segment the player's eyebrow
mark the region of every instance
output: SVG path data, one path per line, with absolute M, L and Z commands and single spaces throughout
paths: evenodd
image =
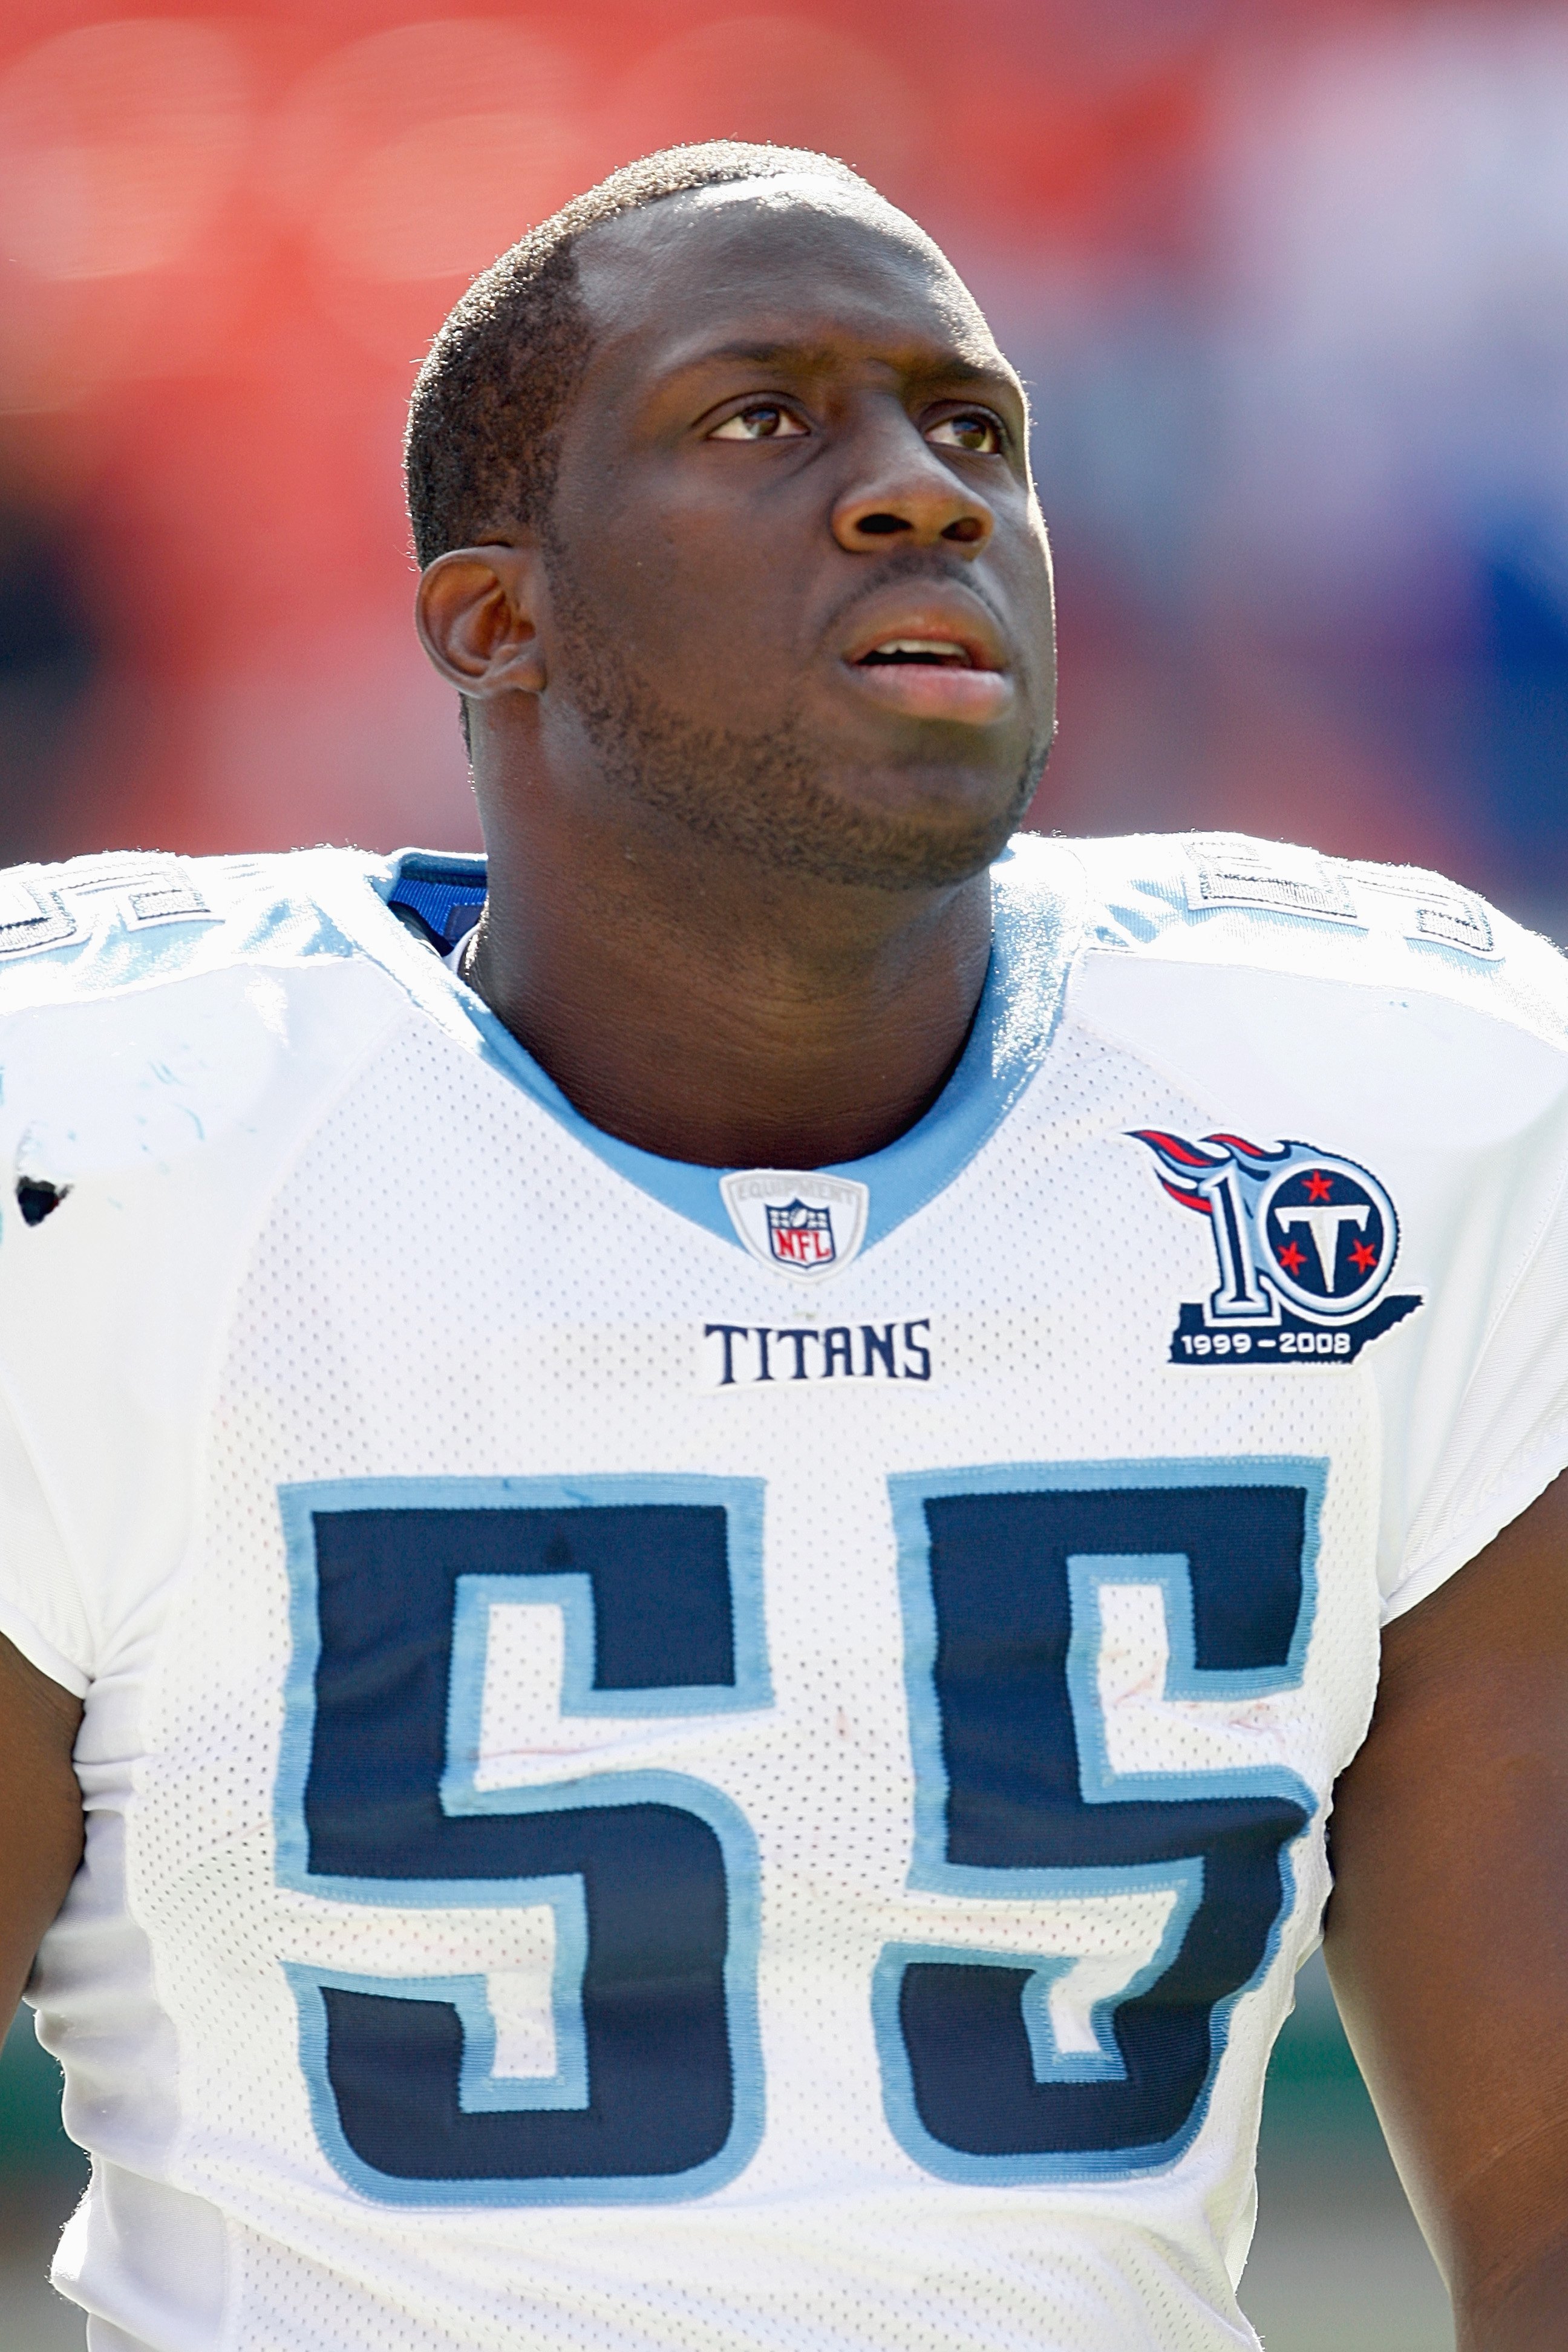
M 788 366 L 808 373 L 829 372 L 843 357 L 840 347 L 776 339 L 732 341 L 685 355 L 668 371 L 672 377 L 717 362 L 736 362 L 765 367 Z M 1016 393 L 1016 383 L 1005 367 L 989 366 L 954 352 L 929 354 L 907 366 L 907 373 L 915 377 L 977 387 L 1000 387 Z

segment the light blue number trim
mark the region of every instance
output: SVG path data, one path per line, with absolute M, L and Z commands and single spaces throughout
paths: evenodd
M 990 1966 L 1031 1971 L 1023 1994 L 1023 2010 L 1036 2082 L 1121 2080 L 1126 2068 L 1113 2034 L 1115 2011 L 1155 1982 L 1173 1960 L 1202 1897 L 1204 1866 L 1200 1858 L 1151 1865 L 1141 1877 L 1142 1891 L 1172 1891 L 1175 1899 L 1156 1952 L 1119 1990 L 1092 2004 L 1090 2022 L 1098 2046 L 1094 2052 L 1060 2051 L 1048 2013 L 1052 1987 L 1078 1965 L 1080 1956 L 1013 1954 L 1003 1950 L 912 1943 L 886 1946 L 877 1966 L 879 1988 L 886 1971 L 888 1999 L 895 2010 L 902 1969 L 911 1962 Z M 899 2046 L 900 2063 L 907 2074 L 901 2034 L 889 2010 Z M 880 2042 L 884 2021 L 879 2014 L 878 2029 Z
M 1060 2052 L 1048 2013 L 1051 1988 L 1075 1966 L 1077 1956 L 1016 1955 L 993 1949 L 909 1943 L 885 1946 L 875 1967 L 872 1994 L 874 2027 L 881 2069 L 885 2113 L 897 2141 L 924 2169 L 941 2179 L 970 2185 L 1025 2185 L 1043 2180 L 1114 2177 L 1150 2168 L 1170 2151 L 1152 2148 L 1079 2151 L 1050 2156 L 977 2156 L 956 2149 L 931 2136 L 920 2115 L 898 2009 L 904 1970 L 911 1962 L 1030 1970 L 1020 1999 L 1035 2081 L 1044 2083 L 1123 2081 L 1126 2069 L 1113 2035 L 1117 2009 L 1150 1988 L 1173 1963 L 1202 1897 L 1204 1866 L 1196 1858 L 1152 1866 L 1139 1878 L 1146 1889 L 1170 1889 L 1176 1897 L 1155 1953 L 1117 1992 L 1093 2004 L 1090 2021 L 1098 2046 L 1095 2052 Z
M 1071 1963 L 1056 1955 L 1024 1958 L 952 1947 L 892 1943 L 882 1949 L 873 1977 L 873 2013 L 888 2122 L 898 2143 L 930 2174 L 959 2184 L 1011 2185 L 1128 2177 L 1172 2168 L 1204 2126 L 1237 2002 L 1263 1981 L 1276 1958 L 1298 1887 L 1293 1844 L 1280 1855 L 1287 1889 L 1254 1975 L 1210 2012 L 1210 2070 L 1184 2128 L 1160 2146 L 1034 2155 L 975 2156 L 934 2139 L 921 2119 L 897 2008 L 903 1969 L 911 1960 L 1032 1969 L 1023 2004 L 1037 2081 L 1120 2079 L 1123 2072 L 1113 2039 L 1115 2011 L 1151 1986 L 1173 1962 L 1203 1890 L 1202 1859 L 1119 1869 L 1010 1870 L 949 1864 L 945 1854 L 948 1788 L 933 1676 L 938 1645 L 925 1502 L 941 1496 L 1038 1492 L 1110 1492 L 1164 1487 L 1295 1486 L 1306 1489 L 1301 1603 L 1287 1664 L 1264 1671 L 1270 1691 L 1299 1685 L 1315 1620 L 1320 1525 L 1329 1463 L 1321 1457 L 1253 1456 L 977 1465 L 889 1475 L 905 1638 L 905 1682 L 915 1782 L 914 1831 L 908 1885 L 917 1890 L 1021 1900 L 1174 1888 L 1179 1895 L 1158 1953 L 1119 1993 L 1094 2006 L 1094 2029 L 1102 2053 L 1116 2063 L 1074 2076 L 1054 2063 L 1047 2005 L 1050 1982 Z M 1070 1675 L 1079 1630 L 1078 1591 L 1070 1582 L 1069 1697 L 1084 1755 L 1083 1721 L 1093 1719 L 1103 1770 L 1128 1798 L 1288 1795 L 1309 1811 L 1309 1823 L 1295 1844 L 1314 1834 L 1321 1800 L 1306 1783 L 1286 1770 L 1218 1775 L 1215 1790 L 1186 1774 L 1109 1776 L 1091 1658 L 1074 1689 Z M 1185 1689 L 1181 1615 L 1167 1597 L 1172 1696 L 1253 1696 L 1256 1675 L 1199 1673 L 1193 1662 L 1190 1568 L 1184 1555 L 1136 1555 L 1141 1581 L 1166 1581 L 1185 1596 Z M 1072 1560 L 1126 1569 L 1128 1555 L 1079 1555 Z M 1087 1578 L 1098 1626 L 1099 1585 L 1123 1575 Z
M 495 2071 L 496 2031 L 486 1976 L 472 1973 L 424 1978 L 371 1976 L 285 1962 L 284 1969 L 300 2002 L 302 2021 L 313 1996 L 324 2048 L 325 2010 L 318 1996 L 324 1986 L 386 1998 L 442 2002 L 457 2009 L 461 2021 L 463 2048 L 458 2103 L 464 2113 L 582 2110 L 589 2105 L 589 2074 L 581 1995 L 588 1940 L 582 1879 L 574 1875 L 531 1881 L 541 1905 L 549 1900 L 557 1923 L 551 2002 L 557 2063 L 550 2076 L 500 2075 Z M 313 2105 L 318 2087 L 337 2116 L 323 2063 L 320 2075 L 310 2074 Z
M 593 1670 L 592 1614 L 575 1598 L 552 1588 L 587 1586 L 587 1576 L 461 1577 L 448 1704 L 448 1753 L 441 1788 L 443 1809 L 454 1813 L 550 1810 L 549 1793 L 474 1790 L 488 1612 L 464 1589 L 489 1584 L 511 1588 L 489 1599 L 553 1600 L 567 1607 L 567 1660 L 563 1714 L 691 1715 L 766 1707 L 773 1703 L 766 1644 L 763 1567 L 764 1484 L 762 1478 L 592 1475 L 576 1479 L 510 1477 L 363 1478 L 296 1484 L 278 1490 L 290 1591 L 291 1657 L 274 1810 L 279 1881 L 297 1890 L 347 1901 L 431 1907 L 531 1902 L 531 1895 L 507 1893 L 512 1882 L 339 1880 L 309 1871 L 303 1802 L 313 1737 L 320 1643 L 314 1513 L 383 1508 L 560 1508 L 658 1503 L 718 1506 L 726 1509 L 736 1684 L 672 1694 L 682 1703 L 667 1708 L 660 1691 L 583 1692 L 587 1705 L 568 1704 Z
M 1171 1967 L 1203 1895 L 1204 1864 L 1197 1857 L 1114 1873 L 1085 1869 L 1059 1874 L 1067 1883 L 1057 1891 L 1073 1895 L 1169 1891 L 1176 1896 L 1155 1954 L 1120 1990 L 1092 2005 L 1091 2022 L 1098 2046 L 1094 2053 L 1058 2051 L 1047 2007 L 1052 1987 L 1075 1965 L 1078 1956 L 1018 1954 L 959 1946 L 897 1942 L 882 1948 L 873 1974 L 872 2010 L 887 2119 L 896 2140 L 925 2170 L 940 2179 L 964 2184 L 1017 2186 L 1050 2181 L 1117 2177 L 1169 2166 L 1191 2142 L 1206 2111 L 1208 2085 L 1178 2146 L 997 2156 L 973 2155 L 936 2140 L 920 2116 L 899 2010 L 904 1969 L 912 1962 L 1028 1969 L 1021 2004 L 1037 2083 L 1122 2081 L 1126 2070 L 1113 2034 L 1118 2009 L 1147 1990 Z
M 483 1810 L 533 1813 L 642 1803 L 675 1807 L 703 1819 L 721 1843 L 729 1895 L 729 1938 L 724 1974 L 734 2097 L 731 2135 L 723 2148 L 705 2163 L 675 2175 L 591 2176 L 400 2179 L 365 2164 L 345 2138 L 326 2068 L 325 1984 L 395 1998 L 448 2000 L 458 2007 L 465 2026 L 461 2084 L 471 2093 L 493 2060 L 494 2029 L 486 2002 L 466 1990 L 483 1981 L 473 1978 L 373 1979 L 283 1963 L 299 2007 L 301 2063 L 320 2143 L 338 2174 L 366 2198 L 385 2205 L 507 2207 L 685 2202 L 713 2193 L 739 2177 L 758 2152 L 765 2125 L 764 2085 L 757 1999 L 760 1906 L 755 1839 L 741 1809 L 710 1785 L 673 1772 L 607 1774 L 544 1790 L 489 1792 Z M 575 1947 L 561 1933 L 563 1905 L 557 1907 L 557 1971 L 554 1995 L 558 2074 L 534 2095 L 528 2078 L 498 2078 L 473 2105 L 511 2109 L 579 2106 L 586 2103 L 589 2077 L 580 2005 L 586 1942 Z M 581 1911 L 581 1877 L 564 1879 L 377 1882 L 311 1879 L 310 1892 L 409 1908 L 531 1906 L 550 1898 L 549 1889 L 574 1886 Z M 565 2073 L 562 2053 L 571 2053 L 574 2015 L 584 2059 L 580 2079 Z M 475 2022 L 481 2037 L 477 2048 L 468 2038 Z
M 563 1716 L 631 1718 L 684 1717 L 767 1708 L 773 1702 L 765 1642 L 763 1557 L 763 1483 L 761 1479 L 675 1475 L 664 1476 L 509 1480 L 508 1507 L 546 1508 L 644 1504 L 688 1504 L 726 1510 L 734 1664 L 734 1684 L 595 1690 L 595 1632 L 591 1578 L 585 1570 L 540 1574 L 475 1573 L 458 1578 L 447 1725 L 447 1768 L 442 1785 L 442 1805 L 450 1812 L 493 1809 L 472 1784 L 472 1760 L 478 1754 L 490 1608 L 495 1604 L 555 1605 L 564 1621 L 565 1654 L 560 1711 Z
M 1305 1650 L 1303 1632 L 1310 1612 L 1302 1606 L 1289 1660 L 1279 1667 L 1237 1670 L 1197 1668 L 1190 1562 L 1184 1554 L 1076 1555 L 1067 1561 L 1072 1617 L 1067 1677 L 1079 1755 L 1080 1791 L 1085 1802 L 1279 1795 L 1315 1811 L 1318 1799 L 1300 1778 L 1287 1769 L 1241 1765 L 1200 1772 L 1118 1772 L 1110 1763 L 1106 1719 L 1098 1692 L 1098 1671 L 1103 1639 L 1101 1591 L 1106 1584 L 1153 1586 L 1161 1591 L 1169 1648 L 1163 1698 L 1215 1701 L 1273 1696 L 1300 1685 Z
M 554 2192 L 568 2183 L 532 2182 L 527 2197 L 502 2193 L 515 2185 L 490 2179 L 402 2181 L 365 2165 L 343 2133 L 328 2072 L 327 1988 L 367 1993 L 380 1998 L 442 2001 L 458 2008 L 464 2033 L 459 2104 L 465 2112 L 583 2108 L 588 2105 L 584 2055 L 580 2084 L 563 2080 L 561 2067 L 552 2084 L 481 2077 L 479 2068 L 493 2060 L 494 2026 L 482 1978 L 381 1979 L 284 1963 L 283 1969 L 297 2002 L 301 2063 L 318 2140 L 335 2171 L 353 2188 L 378 2203 L 426 2207 L 442 2205 L 487 2206 L 568 2201 Z M 574 2201 L 599 2202 L 606 2183 L 591 2181 Z
M 931 1585 L 930 1533 L 923 1507 L 930 1498 L 994 1493 L 1124 1491 L 1164 1487 L 1300 1486 L 1307 1490 L 1301 1606 L 1288 1664 L 1268 1687 L 1282 1689 L 1300 1683 L 1316 1611 L 1319 1525 L 1328 1465 L 1321 1458 L 1274 1456 L 974 1465 L 889 1475 L 905 1638 L 905 1683 L 916 1790 L 913 1851 L 907 1884 L 916 1890 L 1016 1898 L 1132 1888 L 1144 1882 L 1118 1870 L 1013 1870 L 950 1864 L 945 1855 L 948 1791 L 934 1681 L 938 1633 Z M 1272 1787 L 1255 1790 L 1226 1775 L 1221 1795 L 1280 1792 Z M 1181 1797 L 1203 1793 L 1184 1776 L 1173 1776 L 1167 1794 Z M 1205 1675 L 1201 1688 L 1180 1695 L 1205 1696 L 1228 1695 Z M 1091 1671 L 1083 1704 L 1098 1714 Z M 1140 1776 L 1139 1796 L 1162 1794 Z M 1290 1794 L 1300 1795 L 1304 1784 L 1292 1781 Z M 1191 1608 L 1189 1586 L 1186 1623 L 1190 1641 Z
M 763 1479 L 701 1476 L 590 1475 L 578 1479 L 367 1478 L 300 1483 L 278 1489 L 290 1590 L 291 1649 L 274 1808 L 278 1882 L 319 1898 L 405 1909 L 533 1907 L 549 1901 L 556 1912 L 557 1955 L 554 1998 L 559 2085 L 573 2088 L 561 2059 L 573 2049 L 574 2016 L 587 2087 L 581 1999 L 586 1937 L 581 1874 L 479 1880 L 372 1879 L 310 1873 L 303 1802 L 314 1731 L 316 1678 L 321 1650 L 314 1512 L 370 1508 L 520 1508 L 658 1502 L 721 1504 L 729 1511 L 731 1604 L 737 1682 L 751 1707 L 771 1704 L 762 1577 Z M 688 2201 L 721 2189 L 746 2168 L 760 2146 L 766 2118 L 757 1994 L 760 1895 L 756 1840 L 743 1811 L 714 1786 L 665 1770 L 610 1773 L 526 1790 L 472 1790 L 465 1802 L 449 1759 L 442 1787 L 443 1811 L 537 1813 L 641 1803 L 668 1805 L 697 1815 L 716 1833 L 723 1854 L 730 1906 L 724 1988 L 733 2075 L 733 2117 L 726 2147 L 706 2163 L 677 2175 L 402 2181 L 365 2165 L 345 2139 L 326 2069 L 325 1984 L 403 1998 L 451 2000 L 464 2020 L 463 2084 L 474 2087 L 493 2052 L 493 2020 L 479 2017 L 471 1978 L 375 1979 L 282 1963 L 297 1999 L 303 2068 L 319 2141 L 340 2177 L 379 2204 L 501 2206 Z M 737 1706 L 731 1689 L 700 1686 L 708 1713 Z M 580 2105 L 576 2099 L 504 2096 L 494 2104 L 511 2107 Z M 476 1580 L 522 1587 L 556 1581 L 523 1575 Z M 657 1693 L 606 1694 L 642 1704 Z M 474 2018 L 480 2039 L 470 2057 L 469 2018 Z M 447 1807 L 447 1780 L 459 1801 Z

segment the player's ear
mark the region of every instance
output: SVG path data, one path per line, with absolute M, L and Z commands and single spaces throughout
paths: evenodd
M 547 682 L 538 625 L 544 574 L 538 550 L 531 544 L 496 543 L 448 551 L 424 571 L 416 592 L 416 622 L 425 650 L 440 674 L 466 697 L 486 698 L 511 692 L 539 693 Z

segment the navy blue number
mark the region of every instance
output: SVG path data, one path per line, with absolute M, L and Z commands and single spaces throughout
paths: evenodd
M 699 2194 L 747 2159 L 757 2130 L 747 1967 L 751 1854 L 744 1822 L 719 1791 L 679 1774 L 619 1773 L 498 1791 L 474 1789 L 473 1761 L 490 1602 L 558 1600 L 567 1622 L 565 1713 L 689 1714 L 766 1702 L 755 1594 L 747 1582 L 761 1513 L 752 1481 L 604 1479 L 564 1490 L 552 1482 L 496 1481 L 479 1507 L 413 1499 L 461 1482 L 387 1482 L 364 1493 L 400 1496 L 355 1507 L 353 1488 L 292 1488 L 282 1496 L 295 1574 L 294 1757 L 280 1802 L 280 1875 L 306 1891 L 406 1907 L 551 1901 L 557 1914 L 558 2080 L 531 2086 L 488 2080 L 476 2048 L 489 2029 L 482 1979 L 393 1982 L 292 1968 L 319 2129 L 338 2168 L 366 2192 L 395 2200 L 521 2202 Z M 631 1486 L 720 1491 L 725 1502 L 579 1499 Z M 495 1488 L 550 1495 L 545 1504 L 492 1500 Z M 468 1733 L 467 1769 L 452 1745 Z
M 1098 2021 L 1098 2052 L 1055 2053 L 1042 1998 L 1068 1961 L 896 1945 L 883 1955 L 877 1994 L 888 2108 L 893 2129 L 926 2168 L 963 2180 L 1121 2175 L 1173 2161 L 1201 2122 L 1231 2002 L 1264 1969 L 1292 1887 L 1283 1851 L 1311 1818 L 1312 1792 L 1285 1770 L 1116 1774 L 1109 1769 L 1096 1684 L 1100 1591 L 1104 1581 L 1156 1584 L 1163 1592 L 1171 1653 L 1167 1696 L 1259 1696 L 1298 1684 L 1311 1613 L 1310 1573 L 1322 1466 L 1305 1463 L 1041 1466 L 893 1479 L 901 1533 L 910 1700 L 919 1786 L 913 1885 L 956 1894 L 1027 1897 L 1168 1887 L 1177 1895 L 1164 1947 Z

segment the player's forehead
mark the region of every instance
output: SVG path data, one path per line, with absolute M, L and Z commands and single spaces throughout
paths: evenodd
M 635 392 L 714 354 L 754 352 L 808 366 L 876 357 L 906 373 L 965 373 L 1016 382 L 978 305 L 941 249 L 917 225 L 869 192 L 805 174 L 697 190 L 655 204 L 589 233 L 578 247 L 579 283 L 593 323 L 595 373 L 605 391 Z

